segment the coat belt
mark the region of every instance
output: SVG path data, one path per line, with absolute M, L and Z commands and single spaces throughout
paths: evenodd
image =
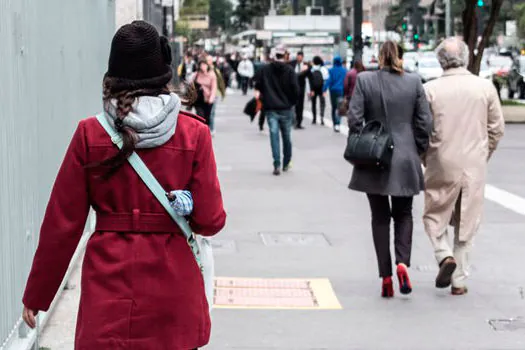
M 96 232 L 117 232 L 140 233 L 173 233 L 180 232 L 180 230 L 176 223 L 167 214 L 153 213 L 142 213 L 137 209 L 130 213 L 97 213 L 96 228 Z

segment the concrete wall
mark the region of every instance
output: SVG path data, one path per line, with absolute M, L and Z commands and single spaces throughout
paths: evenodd
M 101 110 L 101 81 L 106 68 L 110 41 L 115 25 L 115 0 L 0 0 L 0 154 L 0 349 L 23 349 L 36 336 L 32 333 L 26 333 L 21 327 L 22 294 L 38 240 L 40 224 L 55 176 L 78 120 L 94 114 Z
M 116 0 L 116 28 L 118 29 L 123 25 L 131 22 L 134 20 L 143 18 L 143 0 Z

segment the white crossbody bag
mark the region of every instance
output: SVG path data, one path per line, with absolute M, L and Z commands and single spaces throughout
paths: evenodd
M 135 171 L 165 209 L 182 231 L 191 249 L 202 274 L 204 282 L 206 298 L 207 298 L 210 310 L 212 310 L 214 293 L 214 261 L 212 247 L 209 239 L 193 233 L 187 221 L 184 217 L 179 216 L 171 206 L 169 200 L 166 195 L 166 192 L 136 152 L 133 152 L 128 159 L 128 161 Z M 123 145 L 123 141 L 120 135 L 111 125 L 104 114 L 98 114 L 96 118 L 111 138 L 112 142 L 120 149 Z

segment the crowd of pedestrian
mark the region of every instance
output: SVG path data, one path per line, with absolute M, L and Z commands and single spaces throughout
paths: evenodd
M 75 345 L 81 349 L 145 348 L 195 349 L 206 345 L 211 337 L 210 300 L 206 298 L 203 256 L 206 239 L 197 245 L 198 237 L 215 235 L 224 227 L 226 218 L 212 145 L 214 112 L 220 96 L 225 97 L 234 71 L 244 95 L 253 83 L 255 90 L 253 109 L 266 117 L 269 124 L 274 176 L 290 170 L 292 163 L 291 128 L 302 129 L 305 96 L 312 98 L 313 124 L 317 124 L 317 100 L 320 104 L 320 123 L 324 124 L 325 95 L 330 94 L 332 124 L 335 132 L 340 132 L 341 116 L 348 117 L 349 135 L 345 156 L 354 166 L 349 188 L 366 194 L 370 205 L 372 233 L 381 283 L 381 295 L 386 298 L 394 297 L 393 268 L 390 247 L 391 222 L 393 221 L 396 273 L 401 294 L 411 294 L 413 286 L 409 276 L 413 229 L 413 197 L 425 192 L 424 226 L 432 244 L 439 269 L 435 282 L 437 288 L 451 287 L 452 295 L 466 294 L 470 250 L 481 221 L 487 165 L 503 134 L 504 122 L 498 95 L 492 83 L 467 72 L 469 53 L 466 43 L 456 38 L 446 39 L 435 51 L 445 72 L 443 77 L 423 85 L 419 76 L 403 71 L 402 50 L 397 43 L 388 41 L 382 45 L 379 57 L 380 71 L 366 72 L 359 61 L 348 72 L 340 57 L 335 57 L 329 70 L 318 55 L 308 64 L 300 51 L 292 61 L 285 46 L 276 46 L 271 53 L 269 63 L 257 68 L 249 58 L 215 57 L 206 53 L 186 54 L 178 72 L 180 79 L 194 87 L 195 97 L 180 96 L 170 87 L 172 59 L 167 39 L 159 36 L 155 28 L 146 22 L 138 21 L 120 28 L 113 39 L 103 91 L 103 113 L 81 121 L 68 150 L 52 191 L 41 231 L 39 243 L 24 295 L 23 319 L 33 329 L 36 325 L 35 316 L 50 307 L 81 237 L 90 206 L 97 210 L 97 228 L 87 246 L 82 271 L 82 290 Z M 182 110 L 183 103 L 196 109 L 198 116 Z M 448 225 L 454 225 L 453 245 L 449 242 Z

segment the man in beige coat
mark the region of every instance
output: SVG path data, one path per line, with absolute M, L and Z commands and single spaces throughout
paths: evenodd
M 424 223 L 426 231 L 431 240 L 440 269 L 436 279 L 436 288 L 446 288 L 452 284 L 452 294 L 461 295 L 467 292 L 466 282 L 469 265 L 468 254 L 471 248 L 473 239 L 479 227 L 483 210 L 484 196 L 484 189 L 486 181 L 487 163 L 504 132 L 504 121 L 500 103 L 496 90 L 491 81 L 480 78 L 472 74 L 465 68 L 468 64 L 469 50 L 464 42 L 456 38 L 448 38 L 436 50 L 440 63 L 444 70 L 444 76 L 425 85 L 426 94 L 431 107 L 434 125 L 429 148 L 424 158 L 425 170 L 425 198 Z M 447 228 L 450 223 L 455 228 L 453 249 L 450 243 Z

